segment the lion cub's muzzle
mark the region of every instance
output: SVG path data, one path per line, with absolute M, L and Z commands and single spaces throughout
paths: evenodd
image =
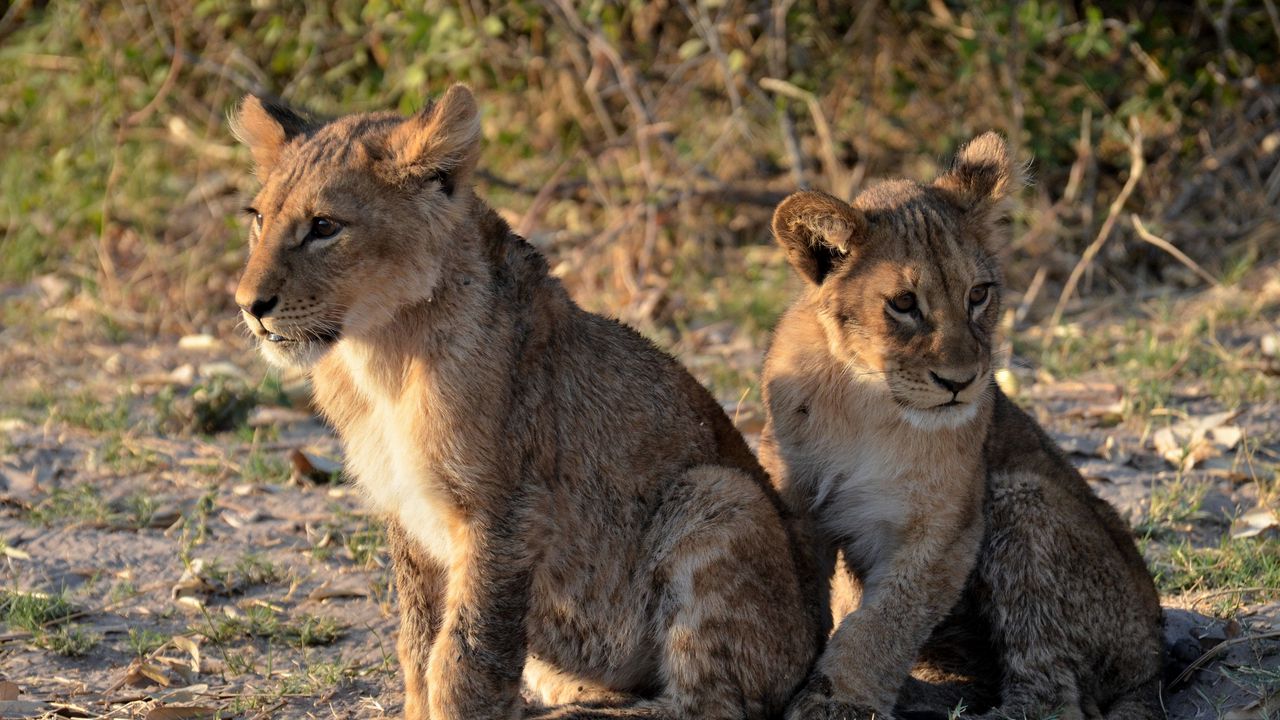
M 263 299 L 255 299 L 245 302 L 237 296 L 247 327 L 261 343 L 259 349 L 271 363 L 283 366 L 308 366 L 315 362 L 342 337 L 342 323 L 326 319 L 324 313 L 312 305 L 304 304 L 296 307 L 281 302 L 278 296 Z
M 988 368 L 985 365 L 965 368 L 933 368 L 925 370 L 924 374 L 928 384 L 928 400 L 921 404 L 924 408 L 941 410 L 961 406 L 974 402 L 980 397 L 988 374 Z

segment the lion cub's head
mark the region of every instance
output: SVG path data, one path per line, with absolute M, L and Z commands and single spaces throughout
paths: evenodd
M 915 425 L 931 427 L 960 425 L 972 417 L 990 388 L 992 347 L 1001 301 L 1001 276 L 991 249 L 1002 212 L 1002 201 L 1021 184 L 1003 139 L 992 132 L 976 138 L 960 151 L 951 169 L 928 185 L 900 180 L 886 182 L 861 193 L 851 205 L 821 192 L 801 192 L 788 197 L 775 212 L 772 229 L 796 270 L 812 285 L 812 300 L 831 353 L 846 366 L 853 381 L 884 389 Z
M 392 321 L 400 308 L 431 299 L 461 224 L 471 209 L 469 179 L 479 153 L 480 127 L 476 102 L 467 88 L 455 85 L 436 103 L 408 118 L 392 113 L 352 115 L 328 122 L 317 122 L 253 96 L 244 97 L 233 119 L 236 135 L 249 146 L 262 187 L 247 210 L 251 218 L 250 255 L 235 296 L 249 327 L 262 342 L 263 355 L 276 364 L 306 366 L 318 360 L 340 337 L 369 332 Z

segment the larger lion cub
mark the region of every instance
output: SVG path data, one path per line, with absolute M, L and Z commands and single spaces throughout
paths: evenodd
M 856 582 L 861 604 L 840 623 L 809 682 L 790 709 L 793 719 L 888 718 L 917 659 L 926 661 L 918 673 L 935 680 L 972 681 L 952 695 L 929 686 L 942 712 L 962 699 L 970 711 L 993 707 L 991 718 L 1159 718 L 1158 686 L 1162 655 L 1159 598 L 1125 524 L 1088 486 L 1031 418 L 1014 405 L 992 381 L 992 347 L 1000 305 L 1001 277 L 991 247 L 1002 199 L 1018 186 L 1003 140 L 989 133 L 963 148 L 952 169 L 927 186 L 900 180 L 872 187 L 850 205 L 821 193 L 798 193 L 778 206 L 773 225 L 777 239 L 809 286 L 778 326 L 763 374 L 768 422 L 762 442 L 762 459 L 792 509 L 810 514 L 817 552 L 828 571 Z M 905 697 L 916 709 L 927 699 Z
M 529 709 L 555 718 L 763 718 L 780 711 L 809 668 L 821 639 L 816 612 L 801 590 L 797 559 L 782 513 L 762 470 L 715 400 L 681 366 L 630 329 L 580 309 L 550 274 L 544 259 L 471 191 L 481 134 L 476 103 L 468 89 L 455 85 L 438 103 L 407 119 L 393 113 L 355 115 L 320 124 L 250 96 L 236 115 L 239 136 L 250 146 L 263 187 L 253 202 L 250 256 L 235 297 L 270 361 L 310 369 L 317 403 L 339 431 L 356 481 L 389 525 L 402 617 L 398 648 L 406 684 L 406 716 L 411 719 L 474 720 L 522 716 L 522 676 L 542 706 Z

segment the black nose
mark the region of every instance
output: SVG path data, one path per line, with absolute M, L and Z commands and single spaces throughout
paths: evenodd
M 976 378 L 976 374 L 965 380 L 953 380 L 942 377 L 930 370 L 929 374 L 934 383 L 953 393 L 958 393 L 971 385 Z
M 241 306 L 244 310 L 254 317 L 260 319 L 267 315 L 278 303 L 278 296 L 274 296 L 268 299 L 260 299 L 256 300 L 249 306 Z

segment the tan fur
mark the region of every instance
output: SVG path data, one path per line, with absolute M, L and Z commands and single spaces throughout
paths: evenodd
M 815 658 L 823 633 L 814 594 L 802 589 L 803 563 L 783 509 L 759 465 L 716 401 L 678 364 L 625 326 L 579 309 L 547 270 L 545 261 L 472 192 L 469 181 L 478 153 L 480 124 L 471 92 L 454 86 L 438 104 L 409 119 L 393 114 L 353 115 L 322 125 L 297 124 L 294 113 L 246 98 L 239 113 L 242 136 L 252 144 L 262 183 L 250 257 L 236 297 L 273 362 L 310 367 L 317 403 L 341 435 L 354 479 L 388 523 L 402 614 L 398 649 L 406 680 L 406 717 L 469 720 L 541 713 L 547 717 L 762 718 L 779 713 Z M 540 706 L 521 708 L 521 673 Z
M 769 418 L 762 441 L 762 460 L 790 508 L 806 514 L 817 562 L 845 588 L 841 606 L 860 595 L 856 610 L 842 618 L 805 689 L 788 710 L 792 719 L 890 717 L 899 700 L 913 711 L 944 713 L 962 698 L 971 710 L 989 708 L 992 717 L 1157 717 L 1161 651 L 1159 598 L 1126 527 L 1111 508 L 1097 498 L 1032 420 L 1007 399 L 991 380 L 991 351 L 999 310 L 1000 275 L 991 250 L 1005 198 L 1021 184 L 1002 139 L 990 132 L 964 147 L 951 170 L 929 185 L 894 180 L 869 189 L 850 205 L 820 193 L 797 193 L 778 206 L 774 234 L 809 287 L 780 321 L 766 363 L 763 386 Z M 916 663 L 917 676 L 935 684 L 906 681 Z

